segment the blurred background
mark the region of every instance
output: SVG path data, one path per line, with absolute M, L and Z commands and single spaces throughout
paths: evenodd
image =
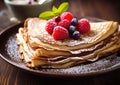
M 120 8 L 120 1 L 118 0 L 54 0 L 55 2 L 56 3 L 64 1 L 66 1 L 70 2 L 70 7 L 69 11 L 70 11 L 76 16 L 80 18 L 82 15 L 83 17 L 86 16 L 95 17 L 107 20 L 114 20 L 120 22 L 120 10 L 119 12 Z
M 88 16 L 90 17 L 94 17 L 107 20 L 111 20 L 116 21 L 120 23 L 120 10 L 119 12 L 120 6 L 120 1 L 118 0 L 53 0 L 53 1 L 52 5 L 59 6 L 60 4 L 61 3 L 67 1 L 70 3 L 70 6 L 68 11 L 72 12 L 74 16 L 79 18 Z M 9 19 L 11 16 L 11 15 L 8 11 L 7 7 L 4 2 L 4 0 L 0 0 L 0 21 L 1 25 L 0 26 L 2 28 L 6 28 L 9 24 L 10 26 L 12 22 L 13 25 L 13 22 L 9 21 Z M 4 23 L 5 22 L 7 23 Z
M 118 0 L 54 0 L 53 3 L 53 5 L 57 6 L 61 3 L 67 1 L 70 3 L 70 7 L 68 11 L 72 12 L 74 15 L 80 18 L 82 15 L 82 17 L 86 16 L 95 17 L 107 20 L 114 20 L 120 22 L 120 10 L 119 12 L 120 8 L 120 1 Z M 2 10 L 6 10 L 7 8 L 5 5 L 3 0 L 0 0 L 0 13 Z

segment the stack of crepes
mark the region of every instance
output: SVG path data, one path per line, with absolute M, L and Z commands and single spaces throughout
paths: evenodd
M 70 38 L 69 39 L 61 40 L 54 40 L 52 36 L 48 34 L 45 30 L 46 20 L 42 20 L 38 18 L 28 18 L 24 23 L 24 27 L 19 28 L 19 32 L 17 34 L 17 42 L 19 46 L 19 50 L 21 54 L 21 57 L 25 62 L 28 67 L 39 68 L 37 67 L 46 68 L 65 68 L 80 64 L 81 63 L 88 61 L 95 61 L 99 58 L 103 56 L 106 56 L 116 52 L 120 49 L 120 33 L 118 29 L 118 23 L 116 22 L 111 21 L 99 22 L 90 22 L 90 25 L 91 29 L 90 33 L 83 35 L 79 36 L 82 37 L 78 40 L 74 40 Z

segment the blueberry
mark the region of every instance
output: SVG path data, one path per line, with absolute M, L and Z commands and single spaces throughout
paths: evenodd
M 71 25 L 68 30 L 71 35 L 76 31 L 76 30 L 75 26 Z
M 71 25 L 76 26 L 78 22 L 77 18 L 73 18 L 71 21 Z
M 78 40 L 80 37 L 80 32 L 79 31 L 75 31 L 72 35 L 72 37 L 73 39 Z

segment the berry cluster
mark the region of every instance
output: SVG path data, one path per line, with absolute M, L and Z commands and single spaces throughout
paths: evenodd
M 65 13 L 61 14 L 61 16 L 58 16 L 52 19 L 48 20 L 47 25 L 46 23 L 46 28 L 45 28 L 47 32 L 51 35 L 52 35 L 55 40 L 63 40 L 69 38 L 69 37 L 74 39 L 77 40 L 80 38 L 80 34 L 85 34 L 89 32 L 90 30 L 90 25 L 88 20 L 87 19 L 83 19 L 77 20 L 77 18 L 74 18 L 72 14 L 69 12 L 63 12 Z

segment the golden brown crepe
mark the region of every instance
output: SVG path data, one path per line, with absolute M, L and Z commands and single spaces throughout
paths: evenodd
M 23 28 L 19 28 L 19 31 L 17 35 L 17 42 L 19 46 L 19 50 L 22 56 L 21 57 L 25 62 L 28 67 L 33 67 L 52 68 L 65 68 L 73 66 L 87 61 L 94 61 L 98 59 L 100 57 L 105 56 L 118 51 L 120 48 L 120 33 L 118 30 L 118 23 L 116 22 L 111 21 L 101 22 L 92 22 L 90 23 L 91 29 L 90 33 L 89 33 L 85 35 L 81 35 L 81 38 L 78 40 L 69 39 L 61 40 L 54 40 L 52 36 L 48 34 L 45 30 L 46 20 L 42 20 L 38 18 L 30 18 L 25 21 L 24 26 Z

